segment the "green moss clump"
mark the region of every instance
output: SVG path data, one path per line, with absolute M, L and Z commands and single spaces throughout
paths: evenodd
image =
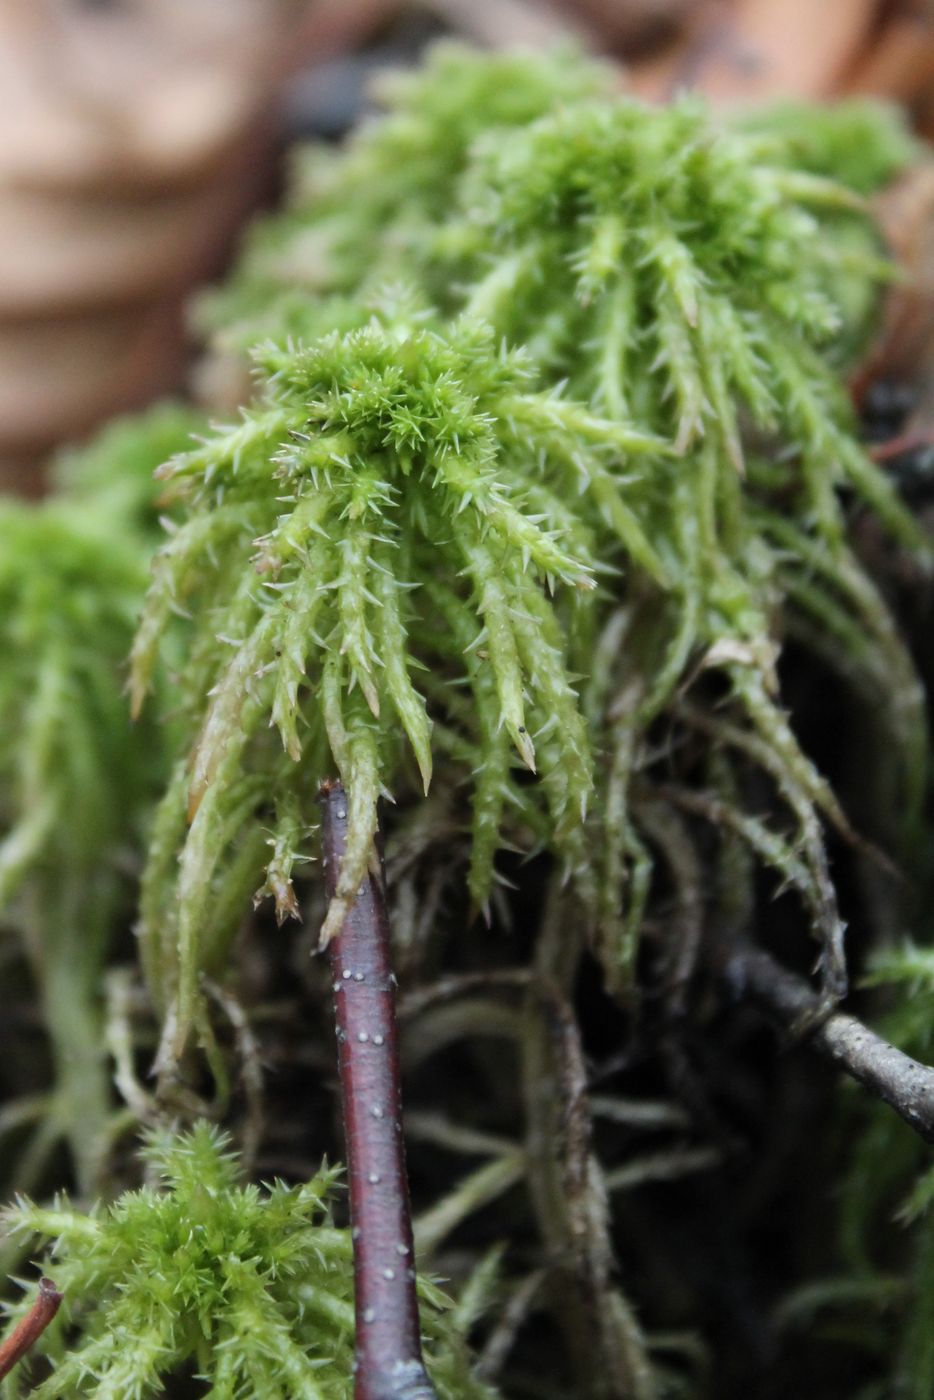
M 52 1050 L 54 1090 L 26 1156 L 30 1173 L 38 1173 L 62 1133 L 68 1140 L 82 1189 L 95 1182 L 106 1148 L 110 1093 L 101 1040 L 100 1011 L 103 969 L 113 934 L 133 903 L 126 869 L 144 848 L 146 820 L 167 770 L 168 733 L 151 719 L 133 729 L 125 695 L 127 658 L 148 579 L 148 561 L 156 536 L 152 472 L 164 455 L 189 441 L 192 416 L 172 410 L 159 410 L 109 429 L 98 442 L 73 455 L 62 469 L 68 483 L 63 493 L 38 504 L 0 500 L 0 642 L 5 660 L 0 675 L 0 917 L 18 936 L 28 959 Z
M 353 1282 L 351 1234 L 332 1225 L 328 1209 L 339 1172 L 324 1168 L 309 1182 L 292 1188 L 279 1181 L 266 1188 L 239 1183 L 237 1162 L 224 1135 L 202 1121 L 187 1133 L 153 1132 L 141 1152 L 151 1183 L 85 1215 L 61 1199 L 48 1209 L 23 1200 L 5 1214 L 7 1228 L 54 1242 L 49 1263 L 65 1302 L 41 1349 L 55 1361 L 51 1374 L 30 1392 L 38 1400 L 86 1396 L 98 1400 L 138 1400 L 161 1393 L 172 1377 L 193 1370 L 216 1400 L 248 1394 L 256 1400 L 349 1400 L 353 1390 Z M 441 1400 L 492 1400 L 493 1391 L 471 1378 L 464 1349 L 446 1314 L 448 1300 L 429 1281 L 419 1281 L 427 1363 Z M 7 1393 L 18 1393 L 12 1380 Z
M 361 283 L 376 287 L 423 264 L 437 244 L 477 137 L 493 127 L 511 136 L 529 122 L 567 102 L 612 91 L 612 72 L 569 48 L 539 55 L 481 53 L 455 43 L 439 43 L 419 70 L 383 75 L 375 92 L 385 112 L 363 124 L 344 150 L 313 146 L 301 150 L 293 163 L 291 196 L 288 209 L 258 223 L 249 235 L 239 271 L 224 287 L 202 298 L 195 318 L 201 330 L 214 334 L 222 345 L 248 349 L 258 340 L 286 329 L 305 336 L 359 325 Z

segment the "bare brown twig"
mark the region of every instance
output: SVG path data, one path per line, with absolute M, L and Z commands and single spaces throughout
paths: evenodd
M 388 921 L 381 879 L 369 875 L 364 882 L 340 932 L 330 946 L 339 1066 L 348 1166 L 355 1280 L 356 1354 L 355 1400 L 434 1400 L 436 1393 L 422 1362 L 411 1217 L 405 1168 L 394 979 L 390 958 Z M 346 843 L 347 799 L 340 783 L 328 783 L 322 788 L 324 861 L 329 896 L 336 888 Z
M 38 1295 L 30 1311 L 18 1324 L 10 1335 L 0 1346 L 0 1381 L 4 1378 L 32 1347 L 57 1314 L 63 1296 L 49 1278 L 43 1277 L 39 1280 Z

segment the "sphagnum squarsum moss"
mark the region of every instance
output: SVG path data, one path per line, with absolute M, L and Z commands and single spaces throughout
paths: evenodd
M 359 327 L 305 340 L 297 322 L 253 351 L 261 389 L 239 425 L 218 431 L 162 472 L 185 493 L 189 518 L 161 553 L 133 661 L 138 705 L 172 608 L 193 612 L 191 659 L 177 680 L 195 732 L 191 768 L 171 790 L 163 820 L 183 847 L 177 882 L 168 838 L 150 869 L 143 920 L 148 962 L 182 1045 L 195 1011 L 198 971 L 224 944 L 202 932 L 221 862 L 247 850 L 261 820 L 275 832 L 278 888 L 287 890 L 290 840 L 311 823 L 316 778 L 336 765 L 353 807 L 346 876 L 324 927 L 329 938 L 367 864 L 379 796 L 413 790 L 403 734 L 426 787 L 436 752 L 452 760 L 474 784 L 470 886 L 476 905 L 488 902 L 497 846 L 534 840 L 558 852 L 577 873 L 613 980 L 631 977 L 640 901 L 624 894 L 627 867 L 639 853 L 626 795 L 651 723 L 698 672 L 721 671 L 733 697 L 740 740 L 778 784 L 795 826 L 789 837 L 740 811 L 735 822 L 758 856 L 800 891 L 824 946 L 827 986 L 843 986 L 841 931 L 819 830 L 819 815 L 846 826 L 832 794 L 792 737 L 775 692 L 776 617 L 791 592 L 804 610 L 855 614 L 904 680 L 904 744 L 916 771 L 924 743 L 910 674 L 883 605 L 847 550 L 841 489 L 861 497 L 911 547 L 922 543 L 914 522 L 858 444 L 830 352 L 844 322 L 833 250 L 824 244 L 822 217 L 857 216 L 858 198 L 820 176 L 787 168 L 770 140 L 719 127 L 695 101 L 654 112 L 625 99 L 581 97 L 509 134 L 478 135 L 445 217 L 425 214 L 434 238 L 400 236 L 387 262 L 409 282 L 357 306 Z M 593 675 L 593 647 L 620 606 L 626 610 L 626 643 L 599 679 Z M 880 264 L 868 231 L 847 272 L 870 285 Z M 377 125 L 340 157 L 355 169 L 381 149 Z M 410 90 L 412 127 L 448 62 Z M 277 761 L 265 730 L 272 719 L 291 763 Z M 802 577 L 790 583 L 785 559 L 799 540 Z M 441 311 L 422 299 L 444 279 L 450 290 Z M 516 765 L 539 773 L 535 785 L 517 781 Z M 398 110 L 386 132 L 408 129 Z
M 852 835 L 834 794 L 802 750 L 781 706 L 775 664 L 785 633 L 797 635 L 864 698 L 893 691 L 888 752 L 907 822 L 917 819 L 927 752 L 920 688 L 886 606 L 847 542 L 852 511 L 871 509 L 904 549 L 927 548 L 910 516 L 860 446 L 840 374 L 859 345 L 887 269 L 861 199 L 911 157 L 911 146 L 889 117 L 864 107 L 802 127 L 800 112 L 757 123 L 723 123 L 692 101 L 654 112 L 611 92 L 606 72 L 577 58 L 505 59 L 446 50 L 389 89 L 390 115 L 372 120 L 343 150 L 310 157 L 297 201 L 253 235 L 241 267 L 201 313 L 225 355 L 251 347 L 258 390 L 236 425 L 213 429 L 159 470 L 177 517 L 159 556 L 132 656 L 133 704 L 162 676 L 156 710 L 171 715 L 182 749 L 153 823 L 140 909 L 141 961 L 163 1029 L 159 1066 L 172 1070 L 197 1029 L 211 1042 L 200 976 L 222 970 L 253 893 L 272 895 L 281 918 L 299 913 L 294 868 L 312 852 L 319 780 L 339 774 L 349 795 L 346 857 L 323 933 L 333 935 L 369 866 L 380 794 L 410 810 L 427 788 L 458 840 L 450 881 L 464 868 L 475 911 L 490 909 L 502 851 L 549 852 L 575 892 L 572 958 L 547 969 L 552 997 L 588 933 L 612 991 L 633 998 L 639 940 L 658 862 L 687 909 L 698 875 L 686 818 L 712 826 L 711 899 L 751 909 L 758 866 L 798 892 L 821 947 L 825 991 L 844 987 L 843 932 L 825 846 L 824 823 Z M 40 1393 L 142 1396 L 188 1359 L 213 1380 L 212 1395 L 350 1394 L 347 1239 L 302 1213 L 322 1197 L 238 1187 L 217 1140 L 201 1128 L 146 1149 L 165 1182 L 89 1218 L 22 1207 L 21 1225 L 62 1240 L 60 1277 L 76 1296 L 105 1279 L 114 1303 L 71 1312 L 85 1336 Z M 587 1393 L 653 1395 L 653 1371 L 635 1315 L 614 1284 L 600 1168 L 589 1155 L 586 1229 L 542 1233 L 563 1259 L 580 1248 L 596 1295 L 597 1329 L 577 1344 L 597 1376 Z M 307 1284 L 329 1338 L 313 1379 L 307 1317 L 294 1301 Z M 665 756 L 701 741 L 709 755 L 684 781 L 671 781 Z M 116 1238 L 130 1219 L 155 1251 L 143 1270 Z M 440 1394 L 480 1394 L 467 1373 L 435 1371 Z M 531 1000 L 531 1059 L 551 1053 Z M 674 959 L 689 977 L 698 936 Z M 537 966 L 554 950 L 554 927 L 541 937 Z M 166 1246 L 195 1219 L 182 1251 Z M 853 126 L 863 158 L 854 180 Z M 169 667 L 156 659 L 170 631 Z M 184 1251 L 206 1247 L 190 1271 Z

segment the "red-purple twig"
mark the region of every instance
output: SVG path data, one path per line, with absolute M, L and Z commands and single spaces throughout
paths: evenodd
M 413 1239 L 404 1154 L 394 979 L 391 966 L 388 922 L 381 881 L 369 876 L 364 882 L 340 932 L 330 945 L 339 1069 L 348 1165 L 355 1280 L 356 1350 L 355 1400 L 434 1400 L 436 1393 L 422 1362 Z M 347 801 L 340 783 L 327 783 L 322 790 L 324 862 L 329 896 L 335 892 L 346 843 Z
M 881 443 L 876 444 L 869 448 L 869 455 L 874 462 L 883 463 L 903 454 L 934 445 L 934 430 L 918 430 L 899 434 Z
M 50 1279 L 44 1277 L 39 1280 L 38 1296 L 30 1311 L 17 1325 L 11 1334 L 0 1346 L 0 1380 L 7 1376 L 12 1369 L 32 1347 L 51 1322 L 58 1311 L 63 1296 Z

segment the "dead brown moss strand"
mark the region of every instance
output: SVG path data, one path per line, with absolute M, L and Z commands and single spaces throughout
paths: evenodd
M 55 1317 L 61 1304 L 63 1295 L 59 1292 L 50 1278 L 42 1277 L 39 1282 L 38 1295 L 28 1314 L 19 1322 L 10 1335 L 0 1346 L 0 1380 L 6 1377 L 13 1368 L 30 1350 Z

